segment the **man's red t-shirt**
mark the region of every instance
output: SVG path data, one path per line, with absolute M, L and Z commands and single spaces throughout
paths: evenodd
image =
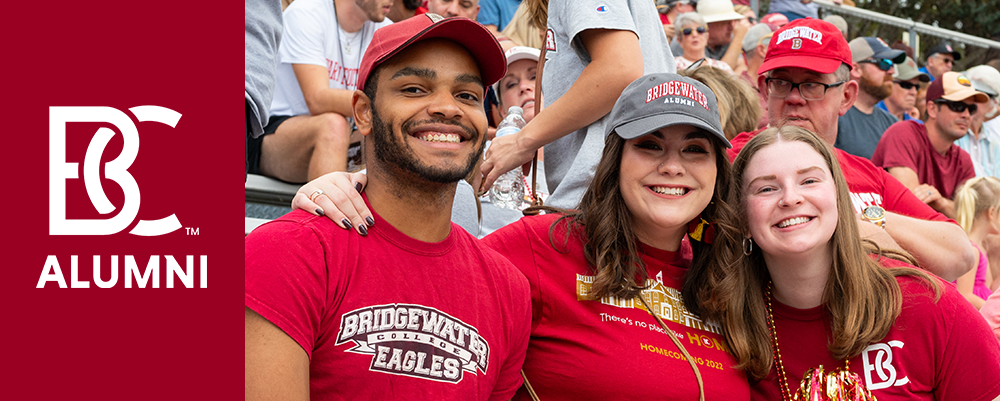
M 509 400 L 522 383 L 520 373 L 530 332 L 530 304 L 528 283 L 522 275 L 504 258 L 453 223 L 448 238 L 432 244 L 408 237 L 376 214 L 379 223 L 370 227 L 366 239 L 337 226 L 329 219 L 298 210 L 254 230 L 245 240 L 245 307 L 255 311 L 294 339 L 309 357 L 311 399 L 452 399 Z
M 943 197 L 952 199 L 958 185 L 975 176 L 974 166 L 968 153 L 953 143 L 944 155 L 939 154 L 932 145 L 925 125 L 911 120 L 894 123 L 884 133 L 872 157 L 872 163 L 885 169 L 896 167 L 907 167 L 916 172 L 919 182 L 929 184 L 938 190 Z

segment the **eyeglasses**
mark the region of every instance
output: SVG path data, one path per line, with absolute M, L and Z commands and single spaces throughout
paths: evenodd
M 782 98 L 787 97 L 793 89 L 798 88 L 801 97 L 807 100 L 820 100 L 824 98 L 826 91 L 830 88 L 837 87 L 847 82 L 845 81 L 839 81 L 831 84 L 827 84 L 816 82 L 809 82 L 793 83 L 786 80 L 774 78 L 766 78 L 765 81 L 767 85 L 770 96 Z
M 941 99 L 933 101 L 935 102 L 933 103 L 947 105 L 950 110 L 956 113 L 962 113 L 968 110 L 971 115 L 976 113 L 979 107 L 975 104 L 967 104 L 963 102 L 957 102 Z
M 686 28 L 682 29 L 683 36 L 687 36 L 691 35 L 694 30 L 691 28 Z M 702 26 L 700 26 L 695 29 L 699 34 L 704 34 L 707 30 L 707 28 Z
M 891 69 L 894 65 L 892 60 L 886 59 L 867 59 L 858 62 L 861 63 L 868 63 L 876 65 L 879 69 L 883 71 L 887 71 Z
M 919 84 L 913 83 L 906 81 L 894 80 L 893 82 L 898 85 L 904 90 L 909 90 L 919 86 Z
M 939 59 L 942 63 L 951 64 L 955 63 L 954 62 L 954 59 L 948 58 L 945 57 L 940 55 L 936 55 L 935 58 Z
M 749 23 L 752 24 L 756 24 L 758 20 L 754 17 L 747 17 Z

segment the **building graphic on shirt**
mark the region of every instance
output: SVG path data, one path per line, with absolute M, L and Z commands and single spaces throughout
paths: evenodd
M 641 294 L 653 310 L 651 311 L 662 319 L 674 322 L 691 328 L 710 332 L 722 335 L 721 326 L 713 322 L 705 322 L 699 317 L 691 313 L 684 307 L 681 293 L 676 289 L 664 285 L 662 281 L 662 272 L 654 279 L 646 279 L 646 289 Z M 593 301 L 594 299 L 590 292 L 595 276 L 577 274 L 577 301 Z M 603 304 L 623 308 L 635 308 L 646 310 L 642 302 L 635 299 L 623 299 L 612 296 L 605 296 L 598 301 Z
M 336 346 L 352 342 L 354 347 L 344 351 L 373 356 L 369 370 L 442 382 L 458 383 L 462 380 L 464 372 L 474 374 L 487 372 L 490 348 L 487 340 L 480 336 L 477 328 L 432 307 L 410 304 L 386 304 L 359 308 L 343 314 L 336 339 Z

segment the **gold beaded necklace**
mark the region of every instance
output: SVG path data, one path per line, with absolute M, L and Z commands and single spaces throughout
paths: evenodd
M 857 374 L 850 372 L 850 359 L 845 359 L 845 367 L 825 373 L 822 365 L 807 371 L 804 376 L 797 391 L 793 394 L 790 390 L 786 373 L 781 356 L 776 328 L 771 304 L 773 283 L 769 281 L 766 291 L 765 297 L 767 308 L 767 322 L 771 337 L 772 346 L 781 394 L 784 401 L 815 400 L 849 400 L 876 401 L 876 399 L 865 387 Z

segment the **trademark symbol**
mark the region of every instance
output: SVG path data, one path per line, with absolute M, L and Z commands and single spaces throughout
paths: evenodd
M 199 228 L 197 227 L 185 227 L 185 229 L 187 233 L 187 235 L 192 236 L 192 235 L 195 236 L 199 235 Z

